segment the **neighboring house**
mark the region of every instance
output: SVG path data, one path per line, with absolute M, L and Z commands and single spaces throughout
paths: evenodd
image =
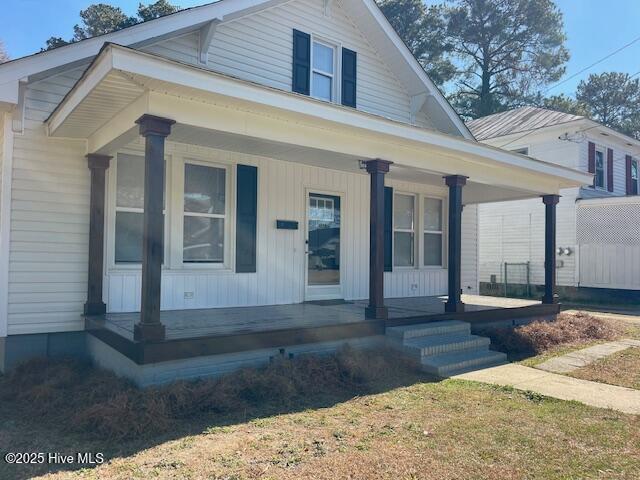
M 557 278 L 561 298 L 591 301 L 615 300 L 640 302 L 640 206 L 638 168 L 640 160 L 640 142 L 586 118 L 534 107 L 524 107 L 470 121 L 468 126 L 479 141 L 551 163 L 591 173 L 594 177 L 592 185 L 562 190 L 557 212 Z M 503 293 L 505 283 L 511 293 L 525 293 L 528 269 L 530 290 L 534 293 L 544 282 L 544 211 L 535 199 L 483 205 L 479 208 L 480 240 L 480 288 L 483 293 Z
M 548 195 L 550 211 L 558 190 L 589 183 L 591 176 L 477 143 L 371 0 L 223 0 L 0 65 L 1 150 L 0 265 L 0 366 L 3 370 L 30 356 L 78 352 L 143 384 L 222 371 L 238 364 L 263 361 L 279 351 L 291 353 L 335 348 L 345 341 L 380 339 L 387 325 L 419 322 L 431 307 L 438 318 L 479 317 L 465 310 L 459 293 L 477 291 L 477 203 Z M 516 312 L 520 315 L 554 314 L 558 305 L 546 304 Z M 448 294 L 446 305 L 433 297 Z

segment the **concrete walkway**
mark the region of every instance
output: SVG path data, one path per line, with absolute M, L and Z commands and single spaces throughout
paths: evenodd
M 564 400 L 572 400 L 596 407 L 613 409 L 625 413 L 640 415 L 640 390 L 604 384 L 577 379 L 516 364 L 508 364 L 458 375 L 452 378 L 462 379 L 503 386 L 510 386 L 519 390 L 535 392 L 539 394 Z
M 628 339 L 621 339 L 623 340 L 609 342 L 589 347 L 556 357 L 550 359 L 535 366 L 535 368 L 555 373 L 565 374 L 586 366 L 600 359 L 632 347 L 640 347 L 640 340 Z

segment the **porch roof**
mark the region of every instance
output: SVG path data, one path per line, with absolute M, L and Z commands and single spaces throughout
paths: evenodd
M 575 187 L 591 183 L 591 175 L 458 137 L 409 125 L 371 114 L 260 85 L 114 44 L 106 44 L 82 77 L 46 121 L 49 136 L 87 139 L 87 152 L 110 153 L 138 137 L 135 120 L 145 113 L 174 119 L 177 123 L 172 132 L 170 140 L 313 164 L 344 170 L 357 170 L 360 159 L 383 158 L 394 162 L 392 176 L 442 186 L 441 176 L 455 174 L 468 176 L 470 180 L 465 192 L 465 203 L 523 198 L 544 194 L 556 194 L 560 188 Z

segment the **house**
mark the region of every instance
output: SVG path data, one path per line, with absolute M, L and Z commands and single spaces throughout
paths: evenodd
M 333 350 L 346 341 L 361 345 L 382 340 L 387 327 L 431 320 L 527 317 L 556 314 L 551 280 L 543 304 L 529 304 L 501 314 L 499 309 L 464 304 L 460 292 L 477 292 L 477 207 L 479 203 L 532 197 L 552 213 L 559 190 L 591 183 L 591 175 L 478 143 L 418 64 L 372 0 L 223 0 L 0 65 L 0 106 L 3 110 L 0 269 L 0 348 L 3 370 L 34 355 L 81 354 L 142 384 L 225 371 L 241 364 L 264 362 L 274 355 Z M 547 223 L 547 242 L 552 246 L 554 224 Z
M 640 303 L 640 206 L 638 170 L 640 159 L 640 141 L 617 132 L 587 118 L 534 107 L 524 107 L 470 121 L 468 125 L 478 140 L 489 145 L 513 151 L 553 164 L 576 169 L 594 174 L 591 185 L 562 189 L 557 212 L 557 280 L 561 298 L 592 302 L 611 301 Z M 479 271 L 481 292 L 490 294 L 503 293 L 505 288 L 512 294 L 536 293 L 544 283 L 544 250 L 541 243 L 544 236 L 544 214 L 535 201 L 523 200 L 483 205 L 479 208 Z

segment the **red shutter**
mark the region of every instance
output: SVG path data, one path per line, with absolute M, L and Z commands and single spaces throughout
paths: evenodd
M 588 172 L 594 174 L 595 174 L 595 144 L 592 142 L 588 142 Z M 594 176 L 593 185 L 595 188 L 595 178 Z
M 626 169 L 625 167 L 626 175 L 625 174 L 626 182 L 626 194 L 629 195 L 633 194 L 632 175 L 632 158 L 630 155 L 626 155 Z
M 614 176 L 613 161 L 614 163 L 613 156 L 613 149 L 607 149 L 607 189 L 610 193 L 614 191 Z

